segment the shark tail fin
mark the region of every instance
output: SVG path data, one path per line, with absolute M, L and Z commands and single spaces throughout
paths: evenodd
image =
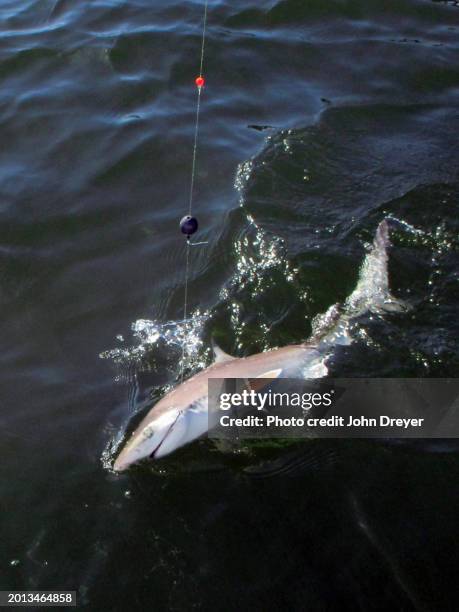
M 379 314 L 387 312 L 405 312 L 409 310 L 409 305 L 391 294 L 389 286 L 388 265 L 388 250 L 390 243 L 388 221 L 385 219 L 378 225 L 372 245 L 361 266 L 356 287 L 346 300 L 344 305 L 333 304 L 325 314 L 319 315 L 313 320 L 313 338 L 320 343 L 331 344 L 350 344 L 352 340 L 349 334 L 349 323 L 354 319 L 368 312 Z
M 394 297 L 390 291 L 388 269 L 388 249 L 390 245 L 389 229 L 387 219 L 383 219 L 378 226 L 372 245 L 364 260 L 360 269 L 358 281 L 354 290 L 345 302 L 344 310 L 348 317 L 354 318 L 368 311 L 376 313 L 391 312 L 403 312 L 408 310 L 408 305 L 404 301 Z

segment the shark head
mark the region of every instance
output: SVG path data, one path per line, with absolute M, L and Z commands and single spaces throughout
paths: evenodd
M 181 384 L 165 396 L 153 407 L 128 440 L 114 463 L 113 469 L 119 472 L 124 471 L 130 466 L 144 459 L 159 459 L 171 453 L 177 449 L 198 438 L 208 431 L 209 426 L 208 409 L 207 382 L 208 377 L 205 370 Z M 223 351 L 214 343 L 215 364 L 226 363 L 235 359 Z
M 113 469 L 118 472 L 126 470 L 130 466 L 144 459 L 159 459 L 171 453 L 180 447 L 201 436 L 208 429 L 207 406 L 207 397 L 189 403 L 180 408 L 173 405 L 165 405 L 165 401 L 169 400 L 167 395 L 147 416 L 133 434 L 115 461 Z

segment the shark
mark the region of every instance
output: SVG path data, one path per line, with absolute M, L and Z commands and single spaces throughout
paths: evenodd
M 388 220 L 384 219 L 378 225 L 373 242 L 366 255 L 360 268 L 358 280 L 355 288 L 343 304 L 334 304 L 316 320 L 316 329 L 308 340 L 300 344 L 291 345 L 239 358 L 230 356 L 213 342 L 215 360 L 210 366 L 194 375 L 174 388 L 152 407 L 124 445 L 112 468 L 118 473 L 143 460 L 162 458 L 205 435 L 209 430 L 208 407 L 208 382 L 210 378 L 227 379 L 259 379 L 295 378 L 308 379 L 325 377 L 328 372 L 327 361 L 335 348 L 340 345 L 349 345 L 353 340 L 351 329 L 353 321 L 367 312 L 378 313 L 405 311 L 408 307 L 406 303 L 394 297 L 390 292 L 388 270 L 388 250 L 390 243 Z

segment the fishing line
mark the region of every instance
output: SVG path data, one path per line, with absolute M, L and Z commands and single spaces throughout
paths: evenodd
M 190 262 L 190 247 L 205 244 L 205 242 L 197 243 L 191 243 L 190 237 L 198 230 L 198 221 L 192 214 L 196 169 L 199 132 L 199 125 L 201 102 L 201 96 L 202 90 L 205 85 L 205 81 L 203 73 L 207 28 L 208 0 L 205 0 L 202 30 L 202 37 L 199 70 L 199 75 L 196 77 L 195 82 L 197 89 L 197 96 L 195 122 L 191 175 L 189 197 L 188 214 L 180 220 L 180 228 L 182 233 L 186 235 L 186 247 L 185 270 L 183 321 L 184 319 L 184 334 L 182 350 L 181 371 L 181 382 L 183 382 L 185 361 L 185 347 L 187 340 L 187 332 L 188 324 L 187 320 L 188 310 L 188 289 Z

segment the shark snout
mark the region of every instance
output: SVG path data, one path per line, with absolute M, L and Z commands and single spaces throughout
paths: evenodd
M 138 428 L 133 435 L 115 461 L 113 468 L 116 471 L 120 472 L 125 470 L 133 464 L 148 458 L 159 458 L 169 453 L 163 451 L 163 446 L 168 438 L 174 433 L 174 428 L 177 427 L 181 414 L 179 410 L 171 410 L 166 414 L 162 415 L 153 421 Z

